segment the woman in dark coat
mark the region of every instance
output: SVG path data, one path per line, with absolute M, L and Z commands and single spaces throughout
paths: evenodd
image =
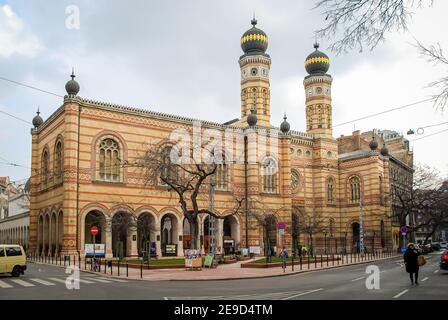
M 411 284 L 412 285 L 414 284 L 414 280 L 413 275 L 415 275 L 415 284 L 419 286 L 418 279 L 418 270 L 419 272 L 418 258 L 419 254 L 415 247 L 413 243 L 410 243 L 405 253 L 404 254 L 404 260 L 406 267 L 406 271 L 410 274 Z

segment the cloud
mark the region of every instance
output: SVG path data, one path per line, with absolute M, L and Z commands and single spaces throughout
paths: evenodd
M 35 57 L 44 48 L 36 36 L 25 31 L 23 22 L 16 14 L 9 5 L 0 5 L 0 57 L 8 58 L 15 54 L 30 57 Z

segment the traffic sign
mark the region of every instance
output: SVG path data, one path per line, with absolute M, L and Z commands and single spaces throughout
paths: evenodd
M 402 226 L 400 229 L 400 230 L 402 234 L 406 234 L 408 230 L 406 226 Z
M 286 224 L 283 222 L 278 222 L 277 225 L 277 229 L 280 230 L 285 230 L 286 228 Z
M 90 232 L 92 235 L 97 235 L 99 231 L 97 227 L 96 226 L 92 226 L 94 227 L 91 227 Z

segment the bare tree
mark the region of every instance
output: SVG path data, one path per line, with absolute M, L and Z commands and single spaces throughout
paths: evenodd
M 198 228 L 197 219 L 199 214 L 205 214 L 220 219 L 226 218 L 222 215 L 218 215 L 213 211 L 208 208 L 203 208 L 199 206 L 199 200 L 202 195 L 206 193 L 209 188 L 211 180 L 214 176 L 218 166 L 219 161 L 214 160 L 219 159 L 219 155 L 215 155 L 212 150 L 203 145 L 187 148 L 189 155 L 182 154 L 185 150 L 172 145 L 170 141 L 165 141 L 167 142 L 157 146 L 149 147 L 145 153 L 141 158 L 138 165 L 143 169 L 143 173 L 147 184 L 167 186 L 168 191 L 173 192 L 177 195 L 180 207 L 184 216 L 190 224 L 192 240 L 194 248 L 196 248 L 198 233 Z M 212 161 L 196 162 L 193 158 L 194 147 L 198 151 L 209 156 Z M 237 198 L 230 214 L 225 216 L 236 214 L 239 210 L 244 199 Z M 180 159 L 186 156 L 190 161 L 185 162 Z
M 310 249 L 310 253 L 313 254 L 314 252 L 313 239 L 313 235 L 322 232 L 325 228 L 325 220 L 320 212 L 306 212 L 303 210 L 297 209 L 299 217 L 299 223 L 298 228 L 299 232 L 307 235 L 308 239 L 308 248 Z
M 384 41 L 386 33 L 397 32 L 404 32 L 408 31 L 408 24 L 414 12 L 412 10 L 416 8 L 419 9 L 424 7 L 433 5 L 434 0 L 318 0 L 314 9 L 322 9 L 322 13 L 325 17 L 325 26 L 316 31 L 316 37 L 322 38 L 333 39 L 329 47 L 332 51 L 338 54 L 352 50 L 357 48 L 361 53 L 366 45 L 371 51 L 378 45 L 380 41 Z M 448 59 L 444 56 L 440 44 L 425 46 L 417 40 L 415 45 L 421 54 L 430 61 L 439 64 L 448 65 Z M 443 110 L 446 106 L 448 102 L 448 77 L 443 77 L 440 79 L 429 83 L 428 87 L 433 88 L 437 88 L 438 93 L 433 95 L 434 106 Z
M 267 263 L 271 262 L 271 248 L 269 234 L 273 228 L 276 233 L 276 228 L 275 221 L 279 221 L 279 212 L 285 209 L 285 207 L 275 208 L 275 209 L 267 205 L 256 197 L 249 197 L 250 207 L 248 217 L 260 227 L 262 227 L 263 232 L 263 236 L 264 250 Z
M 371 50 L 377 46 L 379 42 L 384 40 L 386 33 L 397 31 L 408 31 L 408 22 L 414 12 L 410 11 L 414 8 L 421 8 L 427 4 L 431 6 L 434 0 L 318 0 L 314 9 L 322 9 L 326 23 L 324 27 L 316 31 L 317 37 L 322 37 L 336 39 L 330 46 L 331 50 L 338 53 L 345 52 L 357 48 L 362 51 L 364 46 L 368 46 Z

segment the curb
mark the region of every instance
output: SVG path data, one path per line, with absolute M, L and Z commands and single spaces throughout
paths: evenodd
M 299 274 L 324 271 L 331 269 L 341 268 L 351 266 L 366 264 L 381 261 L 393 259 L 401 257 L 400 254 L 396 256 L 388 257 L 379 259 L 359 262 L 347 264 L 343 264 L 325 267 L 319 269 L 309 270 L 300 270 L 289 273 L 282 273 L 270 275 L 265 275 L 245 277 L 239 277 L 208 279 L 164 279 L 156 280 L 141 278 L 123 277 L 115 275 L 111 275 L 87 270 L 79 270 L 82 272 L 98 275 L 111 278 L 120 279 L 134 280 L 141 281 L 177 281 L 181 282 L 198 281 L 217 281 L 240 280 L 253 279 L 272 278 L 277 277 L 299 275 Z M 47 264 L 38 262 L 29 261 L 29 263 L 33 263 L 39 265 L 43 265 L 64 268 L 64 266 L 58 265 Z

